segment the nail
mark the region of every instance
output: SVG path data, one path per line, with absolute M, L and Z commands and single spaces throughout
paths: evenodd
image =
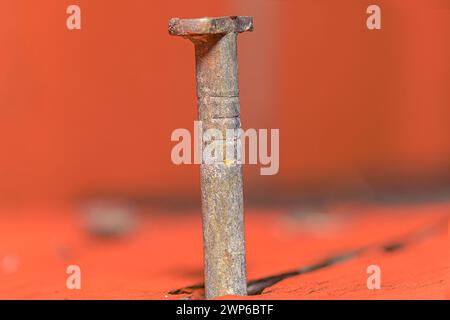
M 238 154 L 238 150 L 241 146 L 240 125 L 240 110 L 238 80 L 237 41 L 238 33 L 253 31 L 253 17 L 235 17 L 206 18 L 198 19 L 171 19 L 169 23 L 169 34 L 185 37 L 195 44 L 198 111 L 199 118 L 202 122 L 203 131 L 210 129 L 220 130 L 224 138 L 228 128 L 239 133 L 221 140 L 202 141 L 203 151 L 208 144 L 221 142 L 226 148 L 230 148 Z M 203 161 L 200 166 L 202 203 L 204 250 L 205 280 L 205 294 L 207 299 L 225 295 L 247 295 L 244 228 L 243 185 L 241 161 L 230 161 L 226 158 L 212 163 Z

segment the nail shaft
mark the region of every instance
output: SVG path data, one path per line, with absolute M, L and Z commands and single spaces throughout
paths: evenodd
M 237 38 L 238 33 L 253 30 L 253 21 L 251 17 L 223 17 L 221 18 L 185 19 L 172 19 L 169 23 L 169 34 L 186 37 L 195 44 L 198 109 L 199 118 L 202 122 L 202 130 L 214 129 L 222 132 L 222 139 L 202 142 L 203 151 L 211 143 L 224 147 L 224 156 L 211 163 L 203 160 L 200 167 L 202 203 L 205 271 L 205 290 L 206 298 L 228 295 L 247 295 L 244 229 L 243 185 L 241 162 L 236 159 L 228 160 L 226 150 L 231 149 L 237 155 L 241 146 L 240 133 L 230 137 L 226 135 L 228 129 L 240 132 L 240 110 L 238 81 Z

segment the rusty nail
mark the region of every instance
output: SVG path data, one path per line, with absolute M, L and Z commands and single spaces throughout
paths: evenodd
M 200 167 L 201 181 L 205 276 L 205 290 L 206 298 L 228 295 L 247 295 L 245 252 L 242 168 L 240 161 L 230 161 L 226 158 L 212 163 L 202 160 Z M 169 23 L 169 34 L 177 36 L 181 36 L 192 41 L 195 45 L 198 112 L 203 130 L 214 129 L 224 132 L 230 129 L 240 132 L 240 110 L 238 81 L 237 34 L 253 30 L 253 17 L 235 16 L 230 17 L 191 19 L 171 19 Z M 241 136 L 239 134 L 221 140 L 222 144 L 237 151 L 241 144 Z M 202 147 L 206 147 L 208 143 L 217 143 L 217 140 L 202 143 Z

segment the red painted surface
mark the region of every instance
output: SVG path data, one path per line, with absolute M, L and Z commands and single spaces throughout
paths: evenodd
M 449 285 L 448 270 L 448 223 L 450 203 L 444 204 L 400 207 L 348 205 L 331 208 L 314 217 L 284 210 L 247 210 L 246 228 L 249 281 L 290 271 L 320 262 L 329 257 L 356 249 L 365 248 L 362 253 L 346 261 L 312 272 L 286 279 L 265 289 L 262 295 L 250 297 L 254 299 L 406 299 L 425 298 L 444 299 Z M 78 213 L 72 209 L 51 211 L 23 211 L 0 215 L 0 252 L 2 256 L 14 257 L 17 270 L 7 273 L 3 269 L 0 275 L 0 298 L 41 299 L 175 299 L 191 296 L 201 298 L 201 291 L 171 296 L 168 292 L 202 282 L 202 244 L 200 212 L 179 215 L 161 211 L 142 216 L 140 225 L 130 236 L 114 239 L 100 239 L 88 234 L 83 227 Z M 73 291 L 66 289 L 66 267 L 71 264 L 80 265 L 82 272 L 82 289 Z M 370 292 L 366 287 L 366 268 L 373 264 L 381 267 L 382 290 Z M 392 244 L 402 240 L 406 243 L 402 249 L 388 253 L 382 251 L 380 246 Z

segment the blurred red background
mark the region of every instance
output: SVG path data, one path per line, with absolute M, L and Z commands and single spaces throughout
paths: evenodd
M 115 194 L 148 199 L 172 199 L 197 201 L 199 197 L 199 174 L 197 166 L 174 166 L 170 160 L 171 132 L 177 128 L 192 128 L 196 110 L 193 46 L 186 41 L 167 35 L 168 18 L 232 15 L 254 15 L 256 31 L 240 36 L 239 51 L 242 120 L 244 128 L 280 128 L 280 170 L 277 176 L 260 176 L 258 167 L 246 166 L 246 196 L 250 199 L 280 199 L 316 196 L 324 197 L 408 190 L 441 189 L 450 186 L 450 63 L 450 2 L 445 0 L 336 1 L 290 0 L 180 1 L 153 2 L 142 0 L 115 1 L 97 0 L 2 0 L 0 7 L 0 143 L 2 150 L 0 161 L 0 205 L 28 205 L 72 202 L 87 195 Z M 382 7 L 382 30 L 372 32 L 366 28 L 366 7 L 374 2 Z M 66 27 L 66 7 L 71 4 L 80 4 L 82 11 L 82 31 L 69 31 Z

